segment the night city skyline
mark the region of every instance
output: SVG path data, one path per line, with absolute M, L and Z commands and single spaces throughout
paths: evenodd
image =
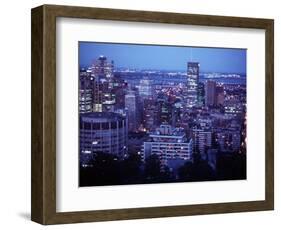
M 152 45 L 130 44 L 111 43 L 89 42 L 79 42 L 79 63 L 81 67 L 90 66 L 93 60 L 93 57 L 97 57 L 103 55 L 109 59 L 114 60 L 115 66 L 119 68 L 145 69 L 158 70 L 185 71 L 185 62 L 200 62 L 201 72 L 235 73 L 246 75 L 246 49 L 230 48 L 191 47 L 185 46 Z
M 247 103 L 246 58 L 247 50 L 235 49 L 181 47 L 101 43 L 88 43 L 79 42 L 79 49 L 79 131 L 79 187 L 92 186 L 141 184 L 228 180 L 245 180 L 247 176 L 246 171 L 247 137 Z

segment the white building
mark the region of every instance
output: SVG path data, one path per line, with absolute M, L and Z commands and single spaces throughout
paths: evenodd
M 158 155 L 162 165 L 163 166 L 167 165 L 169 160 L 175 160 L 179 159 L 184 161 L 192 159 L 192 139 L 188 140 L 186 137 L 185 132 L 181 129 L 177 128 L 173 128 L 169 125 L 161 125 L 156 131 L 150 134 L 151 141 L 144 142 L 142 151 L 144 159 L 154 154 Z
M 147 98 L 152 96 L 153 94 L 153 92 L 152 81 L 147 79 L 141 79 L 140 82 L 139 87 L 138 85 L 139 95 L 143 98 Z
M 197 62 L 188 62 L 187 65 L 187 85 L 186 99 L 185 103 L 187 104 L 187 107 L 193 107 L 197 105 L 198 101 L 198 90 L 199 74 L 199 70 L 200 64 Z

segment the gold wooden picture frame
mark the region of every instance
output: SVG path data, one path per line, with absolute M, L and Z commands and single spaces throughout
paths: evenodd
M 147 218 L 209 214 L 267 210 L 274 210 L 274 21 L 270 19 L 247 18 L 203 15 L 124 10 L 68 6 L 44 5 L 32 9 L 32 125 L 32 190 L 31 220 L 43 224 L 55 224 L 102 221 Z M 56 212 L 56 19 L 59 17 L 104 20 L 173 24 L 218 27 L 251 28 L 265 30 L 265 90 L 266 94 L 265 105 L 265 200 L 259 201 L 247 201 L 223 203 L 169 206 L 103 210 L 92 211 Z

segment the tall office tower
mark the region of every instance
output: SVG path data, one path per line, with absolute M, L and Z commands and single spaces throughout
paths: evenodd
M 127 152 L 127 118 L 121 115 L 116 113 L 106 112 L 94 112 L 90 113 L 82 114 L 80 116 L 80 160 L 81 164 L 87 165 L 87 162 L 92 158 L 95 153 L 100 152 L 111 154 L 115 155 L 122 159 Z
M 192 137 L 194 145 L 193 146 L 196 153 L 200 153 L 203 156 L 208 152 L 206 151 L 212 147 L 212 133 L 210 129 L 192 129 Z
M 224 103 L 224 89 L 223 85 L 217 85 L 216 88 L 216 105 L 223 105 Z
M 102 111 L 105 112 L 114 112 L 116 101 L 116 95 L 114 94 L 113 87 L 113 82 L 110 82 L 109 80 L 102 82 Z M 111 80 L 113 80 L 112 78 Z
M 93 65 L 92 63 L 91 69 L 92 73 L 96 75 L 108 78 L 112 78 L 113 76 L 113 71 L 114 63 L 113 61 L 109 62 L 105 56 L 101 55 L 98 59 L 94 60 Z
M 157 101 L 157 121 L 158 125 L 165 124 L 171 124 L 172 118 L 172 106 L 169 102 L 168 103 L 166 98 L 158 98 Z
M 143 117 L 142 122 L 143 120 L 142 126 L 143 124 L 143 130 L 146 131 L 151 131 L 153 130 L 155 125 L 156 125 L 156 117 L 157 113 L 155 100 L 151 98 L 147 98 L 143 100 Z
M 189 107 L 193 107 L 197 105 L 198 101 L 198 91 L 199 73 L 199 68 L 200 64 L 197 62 L 188 62 L 187 65 L 187 94 L 186 99 L 187 101 L 185 102 L 188 108 Z
M 94 80 L 93 89 L 93 111 L 95 112 L 110 111 L 114 111 L 114 108 L 116 100 L 115 94 L 113 93 L 114 83 L 113 67 L 114 67 L 113 61 L 109 62 L 105 56 L 100 56 L 96 61 L 95 59 L 91 67 L 89 67 L 89 71 L 91 71 L 91 76 L 92 76 Z
M 171 123 L 173 127 L 179 127 L 181 124 L 181 116 L 182 112 L 181 103 L 175 103 L 172 107 L 172 114 Z
M 192 139 L 187 139 L 184 130 L 179 128 L 173 128 L 169 125 L 161 125 L 155 132 L 151 132 L 150 135 L 151 141 L 147 141 L 143 143 L 142 153 L 145 159 L 151 155 L 155 154 L 159 157 L 162 167 L 167 166 L 172 166 L 177 161 L 182 161 L 181 164 L 184 164 L 185 161 L 192 159 Z
M 205 84 L 203 82 L 199 82 L 198 85 L 198 106 L 204 106 L 205 102 Z
M 214 81 L 208 80 L 205 84 L 205 106 L 216 106 L 217 102 L 216 86 L 216 82 Z
M 137 130 L 137 107 L 136 92 L 132 90 L 128 90 L 128 91 L 125 96 L 125 107 L 127 111 L 128 119 L 128 130 L 133 132 Z
M 92 90 L 92 78 L 90 77 L 90 73 L 84 70 L 80 70 L 79 77 L 79 113 L 85 113 L 92 112 L 93 99 Z
M 92 91 L 93 99 L 93 112 L 102 112 L 102 108 L 103 90 L 103 84 L 101 80 L 98 76 L 92 75 L 94 80 L 93 81 L 93 87 Z
M 148 98 L 152 96 L 153 96 L 153 92 L 152 81 L 148 79 L 141 79 L 140 82 L 138 89 L 139 89 L 139 94 L 141 98 Z
M 114 76 L 114 86 L 112 91 L 115 96 L 116 103 L 115 104 L 115 109 L 124 109 L 125 107 L 125 96 L 127 87 L 127 83 L 117 75 L 118 76 Z

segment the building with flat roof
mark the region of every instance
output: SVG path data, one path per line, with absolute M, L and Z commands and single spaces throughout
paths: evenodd
M 211 80 L 208 80 L 205 84 L 205 105 L 208 106 L 216 106 L 217 102 L 216 97 L 217 96 L 216 91 L 216 82 Z
M 185 103 L 187 103 L 187 107 L 192 107 L 197 106 L 198 100 L 198 92 L 199 74 L 199 68 L 200 64 L 197 62 L 188 62 L 187 65 L 187 92 L 186 99 Z
M 173 128 L 169 125 L 161 125 L 155 132 L 151 132 L 149 136 L 152 140 L 144 142 L 142 150 L 143 155 L 144 159 L 145 159 L 151 155 L 156 154 L 159 158 L 163 167 L 168 165 L 170 161 L 181 160 L 179 161 L 183 163 L 188 160 L 192 160 L 192 139 L 187 140 L 184 130 L 177 128 Z
M 127 109 L 128 119 L 128 130 L 133 132 L 137 130 L 138 126 L 137 121 L 137 103 L 136 92 L 132 90 L 129 90 L 125 96 L 125 108 Z
M 95 153 L 100 152 L 111 154 L 113 154 L 122 159 L 127 152 L 127 137 L 128 133 L 127 120 L 126 116 L 111 112 L 94 112 L 90 113 L 80 114 L 80 160 L 82 164 L 87 162 Z
M 92 92 L 93 96 L 92 95 L 93 105 L 93 112 L 108 112 L 106 111 L 112 112 L 114 111 L 114 107 L 116 103 L 116 97 L 113 91 L 114 87 L 114 76 L 113 72 L 114 66 L 114 62 L 112 61 L 107 60 L 106 56 L 101 55 L 97 59 L 93 61 L 92 65 L 88 68 L 88 70 L 91 74 L 92 79 L 93 78 L 92 88 Z

